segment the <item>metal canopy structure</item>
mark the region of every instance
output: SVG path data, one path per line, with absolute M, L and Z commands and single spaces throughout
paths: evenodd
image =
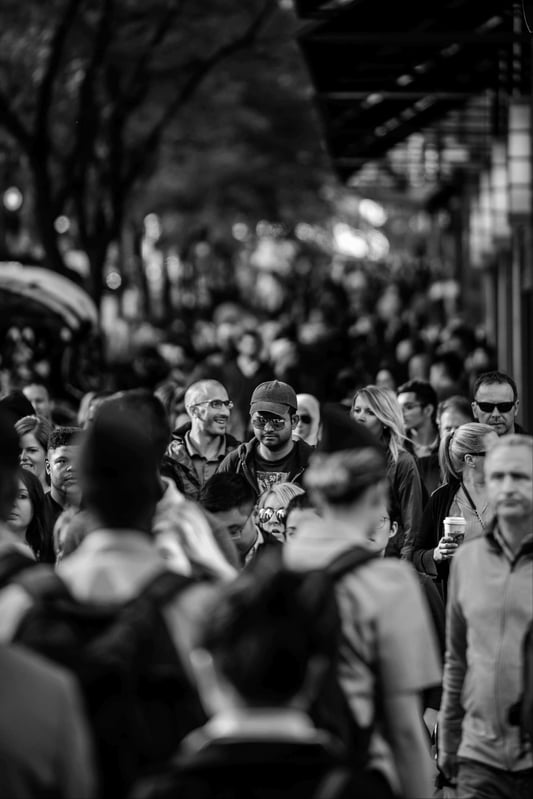
M 298 41 L 310 74 L 324 126 L 326 143 L 340 181 L 346 182 L 369 162 L 380 158 L 415 132 L 430 131 L 437 137 L 447 133 L 450 147 L 456 139 L 459 150 L 471 140 L 472 150 L 480 153 L 475 137 L 495 129 L 499 121 L 488 117 L 480 99 L 484 93 L 508 95 L 520 88 L 521 75 L 529 55 L 531 36 L 525 29 L 520 5 L 509 0 L 364 0 L 295 0 L 294 7 L 299 20 Z

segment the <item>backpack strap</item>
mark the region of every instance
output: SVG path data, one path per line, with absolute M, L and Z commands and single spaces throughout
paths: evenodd
M 360 566 L 372 560 L 377 558 L 379 553 L 362 546 L 354 546 L 343 551 L 328 564 L 325 570 L 332 580 L 336 581 L 346 574 L 357 569 Z

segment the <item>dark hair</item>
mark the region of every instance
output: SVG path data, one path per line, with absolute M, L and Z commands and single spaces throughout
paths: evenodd
M 211 476 L 204 484 L 198 496 L 198 501 L 207 511 L 215 513 L 242 506 L 248 503 L 255 503 L 256 497 L 256 492 L 245 477 L 241 474 L 218 472 Z
M 452 381 L 456 382 L 460 381 L 463 376 L 464 370 L 464 366 L 462 358 L 456 353 L 452 351 L 446 351 L 442 352 L 438 352 L 431 360 L 430 367 L 439 364 L 443 366 L 448 376 Z
M 21 468 L 18 472 L 17 476 L 24 484 L 27 489 L 33 512 L 32 518 L 26 530 L 25 539 L 38 560 L 49 560 L 45 556 L 52 545 L 50 541 L 46 541 L 45 522 L 45 508 L 44 504 L 45 498 L 44 492 L 40 481 L 33 473 L 26 469 Z
M 155 449 L 146 429 L 140 425 L 138 417 L 122 414 L 112 401 L 102 405 L 87 431 L 81 448 L 79 462 L 79 477 L 85 507 L 107 526 L 120 529 L 133 528 L 149 532 L 151 521 L 160 492 L 157 474 L 158 464 Z
M 47 445 L 47 449 L 56 449 L 62 446 L 76 445 L 80 443 L 83 432 L 81 428 L 72 426 L 60 426 L 51 431 Z
M 46 452 L 48 445 L 49 438 L 52 432 L 52 425 L 46 418 L 34 415 L 29 415 L 21 418 L 15 424 L 15 430 L 20 438 L 29 433 L 33 434 L 35 438 L 44 451 Z
M 329 454 L 316 453 L 312 455 L 309 465 L 304 476 L 304 484 L 311 494 L 321 501 L 333 505 L 346 505 L 359 500 L 370 486 L 375 485 L 386 478 L 386 463 L 384 455 L 374 448 L 364 448 L 357 450 L 343 450 Z
M 513 400 L 516 401 L 518 397 L 517 387 L 515 382 L 512 377 L 501 371 L 491 371 L 480 374 L 475 381 L 473 389 L 473 397 L 475 398 L 477 391 L 482 385 L 493 384 L 507 384 L 512 388 L 513 394 Z
M 158 462 L 161 461 L 171 438 L 170 423 L 164 406 L 160 398 L 147 388 L 137 388 L 114 394 L 111 398 L 104 400 L 102 406 L 114 407 L 120 415 L 126 415 L 132 418 L 137 417 L 138 422 L 152 442 Z
M 423 406 L 433 405 L 433 410 L 431 417 L 433 422 L 435 422 L 438 402 L 437 394 L 429 381 L 414 378 L 408 381 L 399 386 L 396 390 L 397 397 L 403 393 L 414 393 Z
M 471 404 L 469 399 L 463 395 L 456 394 L 446 398 L 439 403 L 437 409 L 437 420 L 440 421 L 443 413 L 448 410 L 456 410 L 464 415 L 472 421 L 474 421 Z
M 326 591 L 327 582 L 323 574 L 315 572 L 312 576 L 280 569 L 278 548 L 266 552 L 235 580 L 223 588 L 206 620 L 200 642 L 211 654 L 217 667 L 250 706 L 279 706 L 291 700 L 304 686 L 310 660 L 317 655 L 329 661 L 336 650 L 340 633 L 340 625 L 333 591 Z

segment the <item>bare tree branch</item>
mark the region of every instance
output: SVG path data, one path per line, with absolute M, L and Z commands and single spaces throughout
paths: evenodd
M 190 75 L 173 101 L 141 145 L 136 151 L 136 155 L 132 159 L 128 170 L 123 180 L 124 191 L 128 190 L 133 184 L 141 172 L 147 156 L 153 153 L 158 147 L 162 134 L 178 110 L 187 102 L 204 78 L 215 66 L 226 58 L 252 44 L 266 21 L 277 12 L 277 5 L 271 0 L 266 0 L 261 10 L 242 35 L 221 46 L 206 59 L 198 59 L 189 66 Z

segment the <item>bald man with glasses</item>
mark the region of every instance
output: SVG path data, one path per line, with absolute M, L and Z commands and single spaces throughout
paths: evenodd
M 182 483 L 180 487 L 185 495 L 192 499 L 197 500 L 201 490 L 206 482 L 218 469 L 227 454 L 235 450 L 239 443 L 227 430 L 233 403 L 229 398 L 226 388 L 218 380 L 206 379 L 191 384 L 185 393 L 184 402 L 190 422 L 174 431 L 171 443 L 167 449 L 166 456 L 171 459 Z
M 523 434 L 524 430 L 516 422 L 519 406 L 519 400 L 515 381 L 508 375 L 499 371 L 493 371 L 480 374 L 474 385 L 473 394 L 472 410 L 475 420 L 481 423 L 490 425 L 499 436 L 511 434 Z

